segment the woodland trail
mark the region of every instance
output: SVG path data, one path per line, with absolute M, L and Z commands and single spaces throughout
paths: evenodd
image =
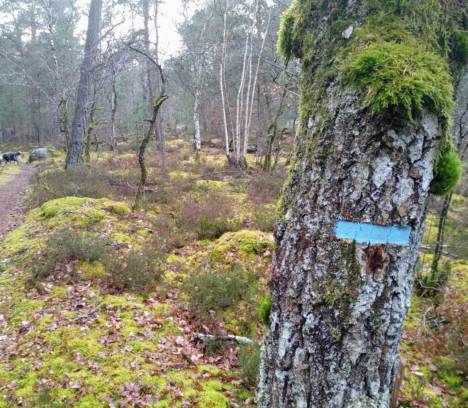
M 27 207 L 27 189 L 32 179 L 37 172 L 38 168 L 31 165 L 21 165 L 20 172 L 16 174 L 4 183 L 0 183 L 0 243 L 7 234 L 22 223 Z M 8 168 L 6 167 L 4 168 L 0 168 L 0 177 Z

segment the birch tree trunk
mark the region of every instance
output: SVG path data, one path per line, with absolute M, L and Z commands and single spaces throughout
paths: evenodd
M 198 82 L 195 91 L 194 99 L 193 118 L 195 131 L 194 138 L 194 143 L 195 155 L 197 162 L 200 158 L 201 146 L 201 138 L 200 117 L 199 110 L 200 90 Z
M 196 161 L 199 160 L 201 152 L 201 137 L 200 114 L 200 101 L 203 82 L 203 71 L 206 60 L 205 53 L 206 55 L 206 46 L 200 50 L 198 57 L 196 55 L 195 66 L 195 70 L 196 74 L 195 81 L 194 104 L 193 109 L 193 119 L 195 132 L 194 135 L 194 148 Z M 208 22 L 211 16 L 205 20 L 198 39 L 198 44 L 202 45 L 205 41 L 206 31 L 208 26 Z
M 67 154 L 66 163 L 67 168 L 76 166 L 80 163 L 83 150 L 85 135 L 87 129 L 89 96 L 99 40 L 102 0 L 91 0 L 88 21 L 88 25 L 84 57 L 80 71 L 80 79 L 77 90 L 76 105 Z
M 223 117 L 224 130 L 225 142 L 225 151 L 226 157 L 230 158 L 229 135 L 228 125 L 227 108 L 227 104 L 225 92 L 225 72 L 227 40 L 227 1 L 225 1 L 225 7 L 223 15 L 223 34 L 222 53 L 221 58 L 219 79 L 222 105 Z
M 293 52 L 302 62 L 301 128 L 297 135 L 296 155 L 282 201 L 282 218 L 278 221 L 275 233 L 277 248 L 271 285 L 272 305 L 269 330 L 262 352 L 261 376 L 257 397 L 260 408 L 296 407 L 325 408 L 345 407 L 384 408 L 388 406 L 399 362 L 399 348 L 404 320 L 410 304 L 414 270 L 421 241 L 435 159 L 442 136 L 442 123 L 437 115 L 424 108 L 413 124 L 393 109 L 375 115 L 363 102 L 369 89 L 360 92 L 344 84 L 339 74 L 324 76 L 347 45 L 349 31 L 364 24 L 369 13 L 366 1 L 343 2 L 310 0 L 293 2 L 291 27 L 305 38 Z M 409 242 L 399 244 L 384 241 L 370 245 L 338 237 L 337 224 L 340 220 L 390 227 L 410 227 Z M 333 33 L 334 21 L 351 21 L 354 26 L 343 35 Z

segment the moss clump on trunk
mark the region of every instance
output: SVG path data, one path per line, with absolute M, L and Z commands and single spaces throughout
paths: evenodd
M 450 114 L 453 104 L 453 90 L 447 64 L 441 57 L 434 53 L 420 48 L 415 48 L 411 45 L 380 41 L 351 53 L 350 57 L 343 62 L 342 69 L 346 84 L 352 85 L 365 92 L 364 105 L 369 108 L 375 113 L 381 113 L 393 108 L 401 109 L 410 121 L 414 121 L 414 117 L 422 112 L 423 108 L 427 107 L 447 124 L 450 122 Z
M 431 185 L 431 193 L 437 195 L 445 195 L 451 191 L 458 183 L 461 177 L 462 171 L 462 163 L 457 153 L 450 148 L 441 152 L 438 157 L 434 169 L 434 178 Z
M 287 62 L 294 57 L 297 58 L 302 58 L 302 53 L 303 43 L 307 26 L 306 25 L 306 20 L 303 15 L 301 17 L 301 11 L 305 9 L 304 5 L 301 5 L 302 2 L 298 0 L 294 0 L 289 9 L 285 11 L 281 18 L 277 47 L 278 53 L 283 60 Z M 310 8 L 310 4 L 307 4 L 308 8 Z M 305 1 L 305 3 L 310 3 L 309 1 Z

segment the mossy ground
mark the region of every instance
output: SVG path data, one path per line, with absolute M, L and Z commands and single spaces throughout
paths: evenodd
M 234 345 L 202 345 L 193 340 L 193 332 L 229 333 L 261 339 L 264 334 L 269 305 L 268 292 L 273 244 L 271 221 L 257 220 L 256 212 L 266 213 L 272 218 L 277 197 L 252 197 L 249 190 L 250 177 L 259 176 L 227 169 L 223 152 L 208 148 L 199 162 L 194 161 L 189 142 L 176 139 L 168 144 L 168 173 L 164 176 L 158 167 L 151 167 L 148 193 L 142 210 L 131 213 L 127 203 L 131 203 L 133 190 L 123 190 L 121 200 L 66 197 L 48 202 L 30 212 L 23 226 L 9 234 L 1 246 L 2 270 L 0 278 L 0 407 L 104 407 L 125 402 L 156 407 L 192 406 L 205 407 L 252 406 L 255 385 L 240 375 L 238 348 Z M 147 239 L 167 238 L 167 223 L 177 216 L 178 203 L 187 197 L 199 197 L 213 192 L 231 197 L 236 206 L 234 216 L 242 228 L 211 240 L 183 239 L 167 250 L 163 278 L 158 288 L 149 294 L 115 293 L 101 283 L 107 272 L 100 262 L 81 262 L 76 266 L 78 273 L 73 279 L 49 278 L 33 289 L 27 285 L 29 266 L 51 233 L 65 226 L 109 240 L 116 251 L 142 247 Z M 448 338 L 459 329 L 462 305 L 466 304 L 467 276 L 468 270 L 466 260 L 454 263 L 450 294 L 439 311 L 452 322 L 435 333 L 427 323 L 428 300 L 416 296 L 406 325 L 402 355 L 408 366 L 401 399 L 410 403 L 418 398 L 429 407 L 462 407 L 466 397 L 458 366 L 460 352 L 449 346 Z M 255 277 L 252 298 L 244 300 L 201 322 L 184 290 L 185 281 L 196 271 L 214 269 L 241 266 Z M 92 155 L 92 161 L 108 170 L 114 183 L 131 184 L 137 181 L 138 169 L 134 154 L 106 154 Z M 466 247 L 459 243 L 466 239 L 464 196 L 456 195 L 447 227 L 448 244 L 460 259 L 467 259 Z M 430 216 L 426 242 L 433 242 L 436 228 L 435 216 Z M 158 163 L 157 155 L 150 152 L 148 163 Z M 180 232 L 168 230 L 171 237 Z
M 125 202 L 81 197 L 64 197 L 45 203 L 29 212 L 23 225 L 8 235 L 0 250 L 3 265 L 0 280 L 0 407 L 54 407 L 59 406 L 96 407 L 124 404 L 126 400 L 146 406 L 163 407 L 191 406 L 206 407 L 250 406 L 253 394 L 252 384 L 245 384 L 239 375 L 237 351 L 233 344 L 211 355 L 191 337 L 194 331 L 204 331 L 194 320 L 189 301 L 180 289 L 193 269 L 202 268 L 208 263 L 221 265 L 224 258 L 231 264 L 241 264 L 254 270 L 259 279 L 259 299 L 253 299 L 253 304 L 241 303 L 225 311 L 218 322 L 207 325 L 218 333 L 248 334 L 260 339 L 265 329 L 256 314 L 257 302 L 266 293 L 272 249 L 272 238 L 269 232 L 244 229 L 210 241 L 188 241 L 183 248 L 169 249 L 161 286 L 149 294 L 112 293 L 102 282 L 107 272 L 100 261 L 83 261 L 74 266 L 78 273 L 72 277 L 56 274 L 32 287 L 28 284 L 30 266 L 44 247 L 47 237 L 65 226 L 107 240 L 116 252 L 143 246 L 147 239 L 160 237 L 154 221 L 167 211 L 173 211 L 172 203 L 148 203 L 144 210 L 132 213 Z M 245 192 L 244 181 L 213 179 L 193 175 L 192 167 L 200 168 L 187 157 L 184 167 L 170 172 L 169 177 L 177 183 L 186 178 L 198 179 L 187 193 L 203 195 L 211 190 L 230 195 L 239 206 L 235 214 L 249 228 L 254 206 Z M 116 156 L 102 155 L 92 159 L 111 166 L 115 172 L 130 162 L 133 156 L 126 155 Z M 211 155 L 201 169 L 222 169 L 225 163 L 222 155 Z M 159 170 L 153 169 L 149 177 L 156 178 Z M 186 147 L 186 143 L 178 142 L 177 149 Z M 66 270 L 67 265 L 59 265 Z
M 17 175 L 21 172 L 21 168 L 20 166 L 12 165 L 3 165 L 5 166 L 0 166 L 0 186 L 8 183 L 13 180 L 16 175 Z

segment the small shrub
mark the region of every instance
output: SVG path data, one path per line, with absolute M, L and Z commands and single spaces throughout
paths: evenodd
M 434 297 L 437 295 L 441 295 L 437 300 L 439 304 L 443 299 L 443 291 L 448 285 L 452 272 L 451 263 L 447 261 L 440 267 L 432 267 L 430 271 L 425 273 L 423 269 L 418 269 L 417 267 L 415 281 L 416 289 L 421 295 L 425 296 Z
M 116 192 L 109 183 L 109 179 L 105 173 L 95 168 L 91 169 L 83 166 L 76 169 L 68 170 L 60 170 L 48 171 L 38 177 L 32 187 L 30 195 L 30 206 L 33 208 L 38 207 L 44 203 L 51 200 L 71 196 L 97 198 L 112 197 Z
M 266 232 L 273 232 L 275 227 L 276 218 L 277 218 L 276 210 L 276 206 L 272 204 L 268 204 L 266 205 L 260 206 L 255 209 L 253 215 L 253 219 L 256 227 L 260 230 Z
M 278 169 L 273 172 L 258 172 L 253 175 L 249 181 L 247 188 L 247 192 L 250 199 L 257 204 L 269 204 L 276 203 L 280 196 L 286 175 L 284 169 Z
M 239 355 L 240 371 L 243 381 L 250 386 L 254 386 L 258 383 L 260 360 L 260 346 L 254 346 L 242 345 L 239 350 Z
M 214 218 L 203 216 L 198 219 L 195 230 L 197 235 L 198 239 L 202 240 L 205 239 L 215 239 L 221 237 L 225 232 L 239 231 L 242 225 L 239 221 L 232 220 L 219 218 Z
M 262 299 L 258 309 L 258 313 L 259 317 L 261 320 L 265 325 L 269 325 L 269 320 L 272 304 L 272 300 L 271 295 L 267 295 Z
M 67 261 L 71 262 L 76 261 L 84 261 L 89 263 L 93 263 L 100 260 L 106 252 L 109 243 L 107 240 L 67 228 L 55 231 L 52 235 L 48 237 L 44 245 L 44 249 L 40 253 L 38 257 L 31 266 L 33 279 L 43 279 L 48 277 L 54 272 L 56 265 Z
M 462 373 L 465 378 L 468 376 L 468 346 L 466 343 L 466 336 L 467 318 L 466 316 L 459 321 L 456 325 L 451 335 L 449 344 L 450 356 L 456 363 L 456 372 Z
M 191 275 L 185 283 L 184 287 L 192 306 L 200 313 L 203 319 L 211 311 L 219 312 L 234 306 L 242 300 L 247 300 L 250 296 L 249 289 L 256 278 L 251 271 L 245 269 L 238 265 L 234 265 L 229 268 L 216 270 L 210 269 Z
M 147 293 L 153 290 L 160 281 L 163 274 L 163 265 L 165 258 L 164 254 L 159 248 L 152 246 L 146 246 L 140 251 L 134 251 L 121 255 L 112 253 L 107 256 L 104 261 L 108 275 L 108 283 L 115 291 L 119 292 L 130 291 L 140 293 Z
M 170 214 L 165 212 L 158 215 L 154 221 L 154 228 L 157 233 L 158 237 L 164 241 L 167 247 L 167 251 L 173 248 L 180 248 L 184 247 L 189 239 L 187 232 L 183 229 L 179 228 L 176 219 Z
M 463 385 L 463 378 L 460 371 L 458 371 L 458 365 L 456 361 L 448 357 L 438 357 L 435 359 L 435 363 L 438 367 L 437 374 L 441 381 L 445 384 L 452 389 L 456 389 Z
M 189 195 L 183 201 L 177 214 L 177 222 L 180 229 L 195 233 L 198 239 L 214 239 L 218 238 L 227 232 L 238 231 L 242 225 L 241 221 L 235 219 L 233 200 L 219 192 L 210 191 L 205 193 L 201 196 Z
M 437 159 L 434 169 L 434 178 L 431 184 L 431 193 L 440 196 L 445 195 L 451 191 L 458 183 L 461 177 L 462 171 L 462 164 L 460 158 L 456 152 L 450 149 L 440 153 Z
M 208 339 L 203 342 L 203 347 L 205 352 L 210 355 L 218 355 L 222 353 L 226 350 L 228 344 L 224 341 L 216 339 Z

